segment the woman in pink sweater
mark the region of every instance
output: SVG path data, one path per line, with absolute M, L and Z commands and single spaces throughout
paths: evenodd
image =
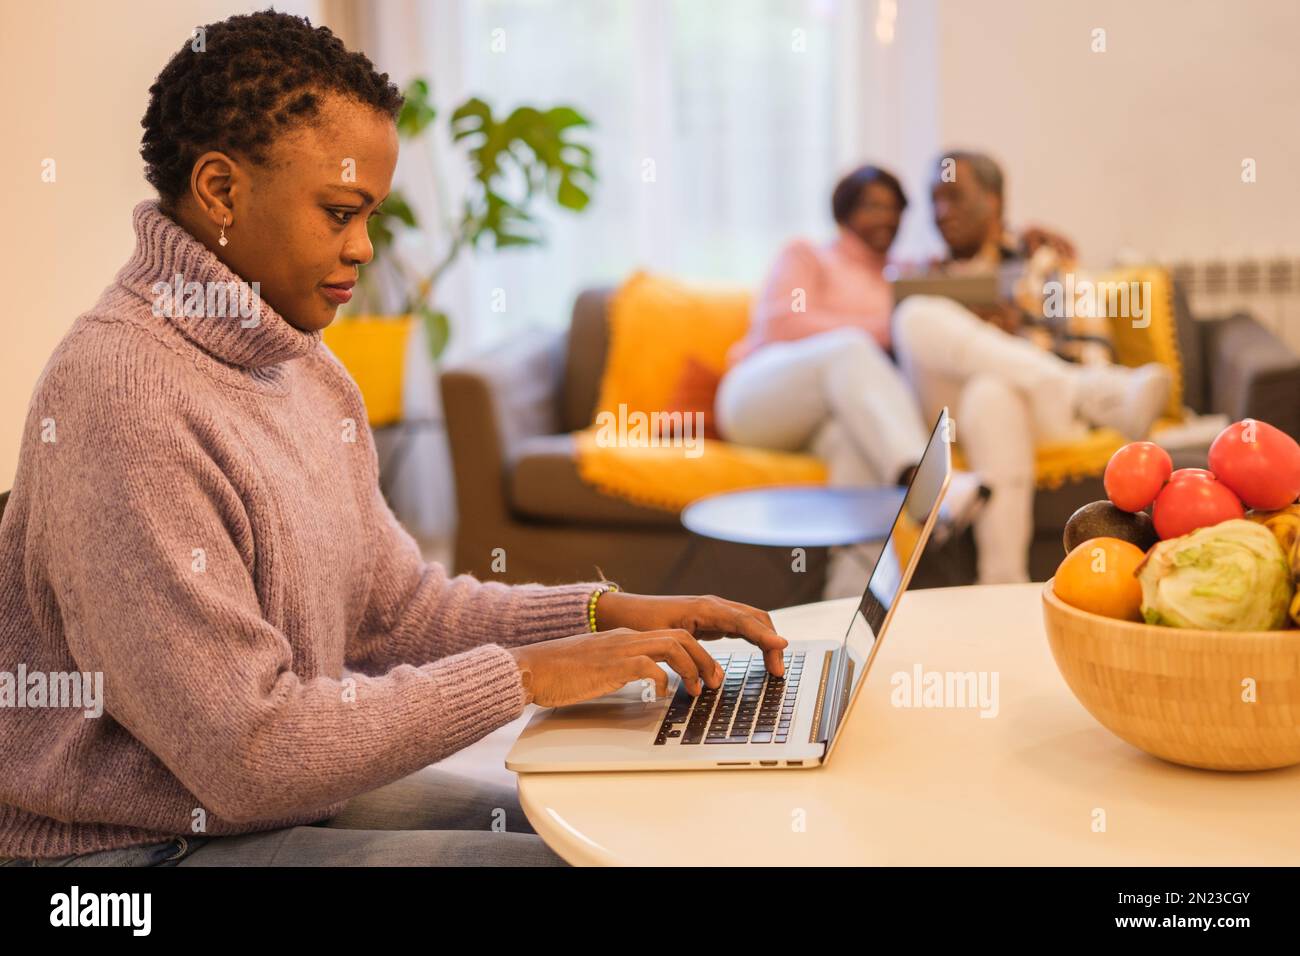
M 782 674 L 782 640 L 763 611 L 713 597 L 648 597 L 608 591 L 602 581 L 555 587 L 483 583 L 424 560 L 379 493 L 376 455 L 360 393 L 320 338 L 372 253 L 365 223 L 388 193 L 397 157 L 399 92 L 363 56 L 301 19 L 268 11 L 209 24 L 202 51 L 186 42 L 151 87 L 142 152 L 160 200 L 135 207 L 135 252 L 101 297 L 60 342 L 35 387 L 0 541 L 0 862 L 9 865 L 326 865 L 559 862 L 524 821 L 514 793 L 426 767 L 518 717 L 531 701 L 548 707 L 591 699 L 643 678 L 666 692 L 668 664 L 694 692 L 721 684 L 721 670 L 699 640 L 734 632 L 760 646 L 773 673 Z
M 754 306 L 749 333 L 728 355 L 728 369 L 719 386 L 715 407 L 719 431 L 725 438 L 744 444 L 790 451 L 809 450 L 828 461 L 832 484 L 886 484 L 899 481 L 919 458 L 929 436 L 915 397 L 892 362 L 890 328 L 894 294 L 882 272 L 908 202 L 900 182 L 893 174 L 869 164 L 850 173 L 835 186 L 830 203 L 837 231 L 833 240 L 820 245 L 798 238 L 782 249 Z

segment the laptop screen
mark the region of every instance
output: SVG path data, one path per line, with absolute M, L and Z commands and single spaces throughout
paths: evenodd
M 823 710 L 823 727 L 819 737 L 831 741 L 848 706 L 865 676 L 871 657 L 889 614 L 897 602 L 928 537 L 931 516 L 938 511 L 951 468 L 952 425 L 946 407 L 940 414 L 915 473 L 908 487 L 888 537 L 870 575 L 867 587 L 847 632 L 841 654 L 837 655 L 836 671 L 827 687 L 827 697 Z

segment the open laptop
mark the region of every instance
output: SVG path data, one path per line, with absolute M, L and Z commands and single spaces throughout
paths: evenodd
M 913 295 L 939 296 L 951 299 L 973 310 L 992 308 L 1004 300 L 1002 284 L 997 273 L 962 275 L 949 275 L 941 273 L 912 275 L 892 281 L 895 305 Z
M 860 602 L 843 638 L 790 642 L 784 651 L 785 678 L 773 678 L 766 670 L 761 649 L 738 638 L 704 643 L 726 673 L 722 687 L 691 697 L 679 675 L 669 669 L 669 694 L 656 699 L 652 682 L 632 682 L 612 694 L 578 704 L 537 711 L 506 757 L 506 768 L 519 772 L 551 772 L 816 767 L 828 760 L 899 601 L 910 580 L 933 527 L 951 477 L 951 422 L 946 407 L 940 414 Z
M 994 308 L 1014 300 L 1017 284 L 1025 273 L 1026 267 L 1024 261 L 1010 261 L 987 271 L 950 272 L 941 270 L 902 273 L 893 277 L 891 283 L 895 304 L 913 295 L 925 295 L 949 298 L 976 312 Z

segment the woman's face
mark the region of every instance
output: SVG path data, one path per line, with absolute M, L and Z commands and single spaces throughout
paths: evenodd
M 890 188 L 879 182 L 870 182 L 860 191 L 857 204 L 850 213 L 846 221 L 848 228 L 857 235 L 874 251 L 883 256 L 887 253 L 897 234 L 901 220 L 902 208 L 898 198 Z
M 387 115 L 336 94 L 326 94 L 315 122 L 282 135 L 271 147 L 269 160 L 264 166 L 232 161 L 224 154 L 210 153 L 196 161 L 199 170 L 193 180 L 201 209 L 210 209 L 213 195 L 230 211 L 226 246 L 208 245 L 241 279 L 260 282 L 260 296 L 290 324 L 306 332 L 322 329 L 332 322 L 339 306 L 348 300 L 360 267 L 370 261 L 374 252 L 367 234 L 367 220 L 389 193 L 398 154 L 398 139 L 394 121 Z M 203 165 L 207 156 L 222 157 L 218 162 Z M 214 235 L 221 228 L 218 214 Z

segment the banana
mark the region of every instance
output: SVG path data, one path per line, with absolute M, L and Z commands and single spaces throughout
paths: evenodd
M 1292 575 L 1293 583 L 1300 582 L 1300 504 L 1293 504 L 1283 509 L 1271 512 L 1253 513 L 1246 516 L 1251 520 L 1264 525 L 1273 534 L 1287 556 Z M 1300 626 L 1300 590 L 1293 597 L 1289 610 L 1289 616 L 1294 623 Z

